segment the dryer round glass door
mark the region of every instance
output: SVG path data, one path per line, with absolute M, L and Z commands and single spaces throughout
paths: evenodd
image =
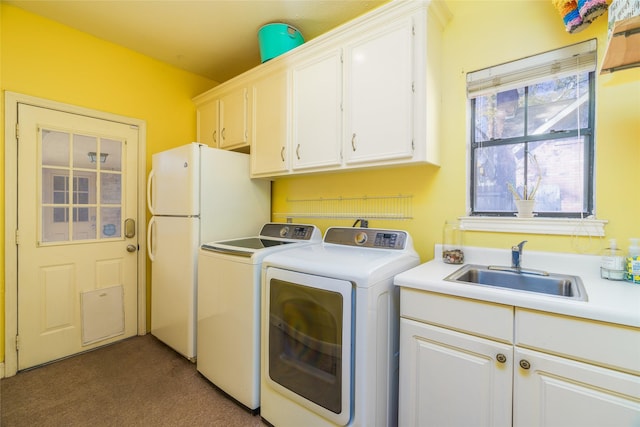
M 350 420 L 352 367 L 353 361 L 352 328 L 353 318 L 352 314 L 353 287 L 350 281 L 322 277 L 268 267 L 266 279 L 267 311 L 268 315 L 267 324 L 266 379 L 269 385 L 282 394 L 324 417 L 340 425 L 344 425 Z

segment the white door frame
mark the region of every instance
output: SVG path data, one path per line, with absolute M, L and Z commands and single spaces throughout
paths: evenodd
M 4 370 L 0 363 L 0 378 L 16 375 L 18 363 L 17 358 L 16 338 L 18 331 L 17 318 L 18 314 L 17 287 L 17 267 L 18 249 L 16 244 L 17 216 L 17 128 L 16 130 L 18 104 L 22 103 L 44 108 L 137 126 L 139 130 L 138 153 L 138 220 L 137 229 L 139 246 L 138 255 L 138 335 L 146 334 L 146 199 L 146 121 L 118 115 L 12 92 L 5 91 L 5 340 L 4 344 L 5 352 Z

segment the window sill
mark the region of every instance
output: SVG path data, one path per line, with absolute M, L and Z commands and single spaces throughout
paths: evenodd
M 604 227 L 609 221 L 589 218 L 580 219 L 568 218 L 520 218 L 468 216 L 459 218 L 463 230 L 474 231 L 499 232 L 557 235 L 584 236 L 604 237 Z

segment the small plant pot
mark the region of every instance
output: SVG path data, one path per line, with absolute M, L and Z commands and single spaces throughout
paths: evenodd
M 524 200 L 515 200 L 517 211 L 517 217 L 522 218 L 531 218 L 534 216 L 533 211 L 535 200 L 529 199 L 531 200 Z

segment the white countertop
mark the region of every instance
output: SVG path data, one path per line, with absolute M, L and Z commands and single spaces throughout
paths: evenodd
M 613 281 L 600 278 L 600 256 L 530 251 L 524 247 L 521 267 L 527 269 L 536 269 L 553 273 L 580 276 L 588 297 L 588 301 L 579 301 L 548 295 L 504 289 L 490 286 L 455 283 L 443 279 L 463 266 L 459 264 L 445 264 L 441 258 L 441 245 L 436 245 L 435 252 L 436 258 L 396 276 L 394 283 L 401 287 L 411 288 L 549 312 L 620 324 L 636 327 L 640 327 L 640 285 L 624 281 Z M 511 266 L 511 250 L 474 247 L 464 247 L 464 264 Z

